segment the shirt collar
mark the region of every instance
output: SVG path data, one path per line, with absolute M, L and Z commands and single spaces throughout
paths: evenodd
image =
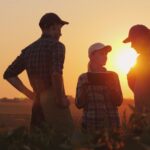
M 43 34 L 42 33 L 41 38 L 46 38 L 55 39 L 53 37 L 47 34 Z

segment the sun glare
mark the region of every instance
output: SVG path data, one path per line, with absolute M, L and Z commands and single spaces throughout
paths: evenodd
M 132 66 L 134 66 L 136 62 L 136 59 L 138 55 L 135 51 L 135 50 L 129 47 L 125 48 L 123 48 L 119 49 L 117 54 L 116 57 L 116 65 L 118 69 L 120 72 L 120 73 L 124 73 L 126 74 Z

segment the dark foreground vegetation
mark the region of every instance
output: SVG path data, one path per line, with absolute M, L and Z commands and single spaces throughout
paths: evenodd
M 48 127 L 45 123 L 41 129 L 35 128 L 30 131 L 28 125 L 22 126 L 10 130 L 0 131 L 0 149 L 3 150 L 72 150 L 70 149 L 78 150 L 82 150 L 86 149 L 91 150 L 97 147 L 100 150 L 150 150 L 150 114 L 144 112 L 141 114 L 137 113 L 134 107 L 131 103 L 128 103 L 128 108 L 124 109 L 122 106 L 121 119 L 122 124 L 120 129 L 110 129 L 112 130 L 106 128 L 98 132 L 88 134 L 80 129 L 79 123 L 80 111 L 77 116 L 77 110 L 73 107 L 73 116 L 76 123 L 79 122 L 76 126 L 75 132 L 71 136 L 64 133 L 57 133 L 54 128 Z M 128 114 L 130 109 L 130 115 Z

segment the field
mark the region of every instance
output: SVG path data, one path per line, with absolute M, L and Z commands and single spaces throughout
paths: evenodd
M 31 114 L 32 102 L 28 100 L 20 100 L 16 101 L 12 100 L 3 101 L 5 100 L 1 101 L 0 102 L 0 132 L 3 131 L 10 130 L 23 125 L 28 126 L 29 126 L 31 117 Z M 80 125 L 81 120 L 82 110 L 80 110 L 75 107 L 73 97 L 71 100 L 71 105 L 70 107 L 72 115 L 74 121 L 75 127 L 79 127 Z M 126 109 L 127 118 L 131 113 L 131 111 L 128 106 L 129 104 L 132 105 L 133 105 L 133 100 L 124 100 L 123 104 L 119 108 L 120 119 L 121 117 L 122 119 L 123 113 Z
M 56 150 L 63 143 L 59 143 L 58 139 L 65 138 L 61 134 L 59 135 L 48 128 L 44 128 L 40 130 L 36 130 L 28 135 L 28 130 L 24 130 L 23 128 L 18 128 L 16 127 L 25 126 L 29 126 L 30 124 L 31 114 L 32 102 L 28 100 L 0 100 L 0 133 L 7 131 L 11 131 L 16 128 L 17 130 L 12 132 L 8 132 L 5 134 L 1 134 L 0 139 L 0 144 L 4 149 L 9 150 L 7 149 L 14 150 L 31 150 L 32 148 L 40 150 L 47 149 L 52 149 Z M 109 130 L 104 130 L 99 138 L 99 145 L 103 147 L 104 146 L 109 150 L 150 150 L 150 131 L 149 120 L 147 115 L 142 115 L 138 116 L 134 114 L 134 119 L 132 119 L 132 123 L 127 126 L 121 130 L 111 130 L 114 132 L 109 132 Z M 65 137 L 66 141 L 63 144 L 65 147 L 70 145 L 77 150 L 82 150 L 93 143 L 89 140 L 89 136 L 80 133 L 79 130 L 75 130 L 73 137 L 69 137 L 69 143 L 68 138 Z M 70 108 L 74 122 L 76 128 L 79 129 L 81 121 L 82 110 L 76 109 L 73 98 L 71 98 L 71 104 Z M 126 114 L 127 120 L 132 112 L 128 105 L 133 105 L 135 101 L 131 100 L 124 100 L 122 104 L 119 108 L 119 114 L 122 121 L 123 115 L 126 110 Z

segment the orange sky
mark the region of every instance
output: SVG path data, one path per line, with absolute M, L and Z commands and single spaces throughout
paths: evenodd
M 126 49 L 129 50 L 129 45 L 122 44 L 122 40 L 128 35 L 128 30 L 132 25 L 140 23 L 149 26 L 150 24 L 149 13 L 150 15 L 150 1 L 148 0 L 139 1 L 135 0 L 125 0 L 127 1 L 119 0 L 73 0 L 29 0 L 24 1 L 22 0 L 1 0 L 0 11 L 1 24 L 0 33 L 1 33 L 0 40 L 1 41 L 0 48 L 0 97 L 22 97 L 23 95 L 18 92 L 5 81 L 3 80 L 2 75 L 5 69 L 18 54 L 20 54 L 21 49 L 35 40 L 39 37 L 41 33 L 38 24 L 40 18 L 44 13 L 49 12 L 54 12 L 58 14 L 65 20 L 71 23 L 67 26 L 63 27 L 61 40 L 66 46 L 66 56 L 64 74 L 64 78 L 66 90 L 67 94 L 71 95 L 75 95 L 76 85 L 78 77 L 80 74 L 87 71 L 87 65 L 88 61 L 87 52 L 88 47 L 94 42 L 103 42 L 112 45 L 113 49 L 108 58 L 107 69 L 116 71 L 119 75 L 120 79 L 124 97 L 129 98 L 133 98 L 133 95 L 127 85 L 126 76 L 125 70 L 122 70 L 121 63 L 127 63 L 126 59 L 124 60 L 119 58 L 126 55 Z M 21 77 L 26 85 L 30 87 L 25 71 L 20 77 Z M 127 67 L 131 64 L 127 64 Z

